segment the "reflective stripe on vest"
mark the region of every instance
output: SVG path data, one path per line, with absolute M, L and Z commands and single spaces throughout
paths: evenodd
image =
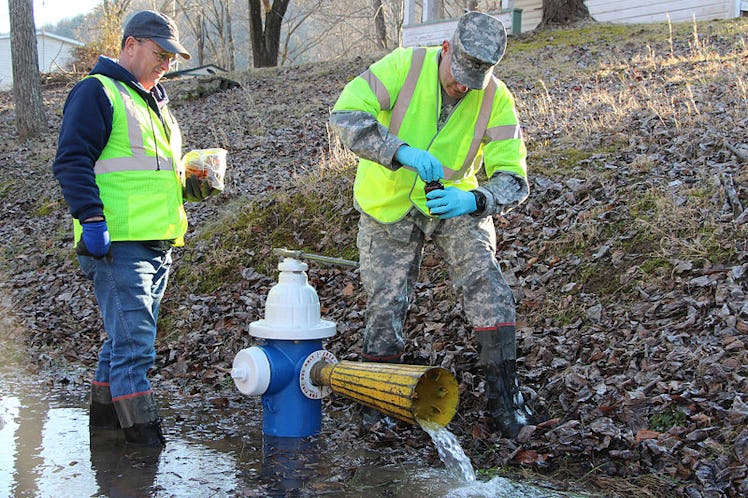
M 398 135 L 401 126 L 414 94 L 421 71 L 423 67 L 426 52 L 426 48 L 419 48 L 413 50 L 411 65 L 405 80 L 393 109 L 392 115 L 389 126 L 391 133 Z
M 472 142 L 468 153 L 462 167 L 459 171 L 445 171 L 446 179 L 451 180 L 454 178 L 461 178 L 472 164 L 475 158 L 480 146 L 486 135 L 488 122 L 491 115 L 493 101 L 497 88 L 495 79 L 491 78 L 488 85 L 485 90 L 479 113 L 474 130 Z
M 121 171 L 146 170 L 174 170 L 172 157 L 159 157 L 158 152 L 158 144 L 154 144 L 156 156 L 148 156 L 145 151 L 145 146 L 139 121 L 131 118 L 141 113 L 129 92 L 120 81 L 114 80 L 114 84 L 124 105 L 131 153 L 131 157 L 125 157 L 102 159 L 97 160 L 94 167 L 95 175 Z M 152 119 L 149 108 L 149 119 Z

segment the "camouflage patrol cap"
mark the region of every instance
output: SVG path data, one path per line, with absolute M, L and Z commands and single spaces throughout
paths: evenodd
M 490 79 L 493 69 L 505 53 L 507 38 L 506 31 L 501 20 L 484 13 L 472 11 L 463 15 L 459 20 L 451 42 L 452 50 L 451 63 L 451 70 L 454 77 L 457 82 L 470 88 L 479 90 L 486 87 Z

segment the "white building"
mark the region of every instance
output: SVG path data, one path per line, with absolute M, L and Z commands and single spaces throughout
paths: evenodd
M 40 73 L 51 73 L 66 68 L 72 59 L 73 49 L 84 44 L 78 41 L 50 33 L 36 32 L 37 40 L 37 48 Z M 11 42 L 9 34 L 0 34 L 0 90 L 7 90 L 12 88 L 12 65 Z
M 586 0 L 585 3 L 592 17 L 598 22 L 632 23 L 664 22 L 668 20 L 675 22 L 691 21 L 694 17 L 697 21 L 734 18 L 748 15 L 748 0 Z M 402 33 L 402 45 L 406 46 L 439 44 L 444 39 L 449 38 L 456 25 L 457 19 L 440 19 L 441 0 L 405 0 L 405 13 Z M 502 8 L 501 12 L 494 12 L 504 23 L 508 33 L 526 32 L 535 29 L 542 20 L 542 0 L 502 0 L 501 4 Z

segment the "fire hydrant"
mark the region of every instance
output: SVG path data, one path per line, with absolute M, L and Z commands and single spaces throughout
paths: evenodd
M 321 399 L 330 390 L 311 384 L 310 373 L 311 365 L 324 358 L 335 361 L 332 354 L 322 349 L 322 340 L 336 334 L 336 323 L 321 319 L 319 301 L 315 289 L 308 284 L 306 272 L 308 265 L 294 258 L 286 258 L 277 265 L 280 272 L 278 283 L 270 290 L 266 301 L 265 318 L 250 324 L 249 331 L 252 336 L 266 340 L 264 344 L 239 351 L 234 360 L 231 375 L 239 391 L 247 395 L 261 395 L 264 416 L 263 432 L 268 435 L 284 437 L 305 437 L 318 433 L 321 428 Z
M 261 395 L 263 410 L 263 433 L 270 436 L 302 438 L 321 432 L 321 398 L 334 392 L 411 424 L 427 421 L 446 426 L 455 414 L 459 397 L 458 384 L 450 372 L 440 367 L 343 361 L 339 362 L 332 353 L 322 348 L 322 340 L 336 334 L 336 323 L 321 319 L 319 300 L 315 289 L 308 284 L 305 263 L 287 256 L 278 266 L 280 273 L 278 282 L 270 291 L 266 300 L 265 319 L 250 323 L 250 335 L 264 340 L 264 344 L 240 350 L 234 359 L 231 375 L 239 391 L 250 396 Z

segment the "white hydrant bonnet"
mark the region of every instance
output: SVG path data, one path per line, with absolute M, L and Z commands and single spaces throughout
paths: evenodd
M 319 300 L 315 289 L 308 284 L 306 272 L 308 265 L 294 258 L 285 258 L 278 266 L 280 273 L 278 282 L 269 292 L 266 300 L 265 319 L 250 323 L 249 331 L 252 336 L 265 339 L 294 341 L 317 340 L 333 336 L 336 332 L 336 322 L 321 320 Z M 231 375 L 239 391 L 246 395 L 264 395 L 269 386 L 272 374 L 269 359 L 260 346 L 253 346 L 240 351 L 234 359 Z M 308 361 L 309 365 L 299 375 L 305 379 L 300 380 L 305 395 L 312 399 L 319 399 L 325 393 L 313 386 L 307 386 L 312 362 Z M 328 354 L 331 362 L 336 361 L 333 355 Z M 327 353 L 323 350 L 315 353 Z
M 265 319 L 250 323 L 249 331 L 252 336 L 265 339 L 288 340 L 310 340 L 327 338 L 336 334 L 336 323 L 321 319 L 319 299 L 315 289 L 308 284 L 306 272 L 308 265 L 296 259 L 290 258 L 286 258 L 277 265 L 280 272 L 279 281 L 269 292 L 266 300 L 265 313 Z

